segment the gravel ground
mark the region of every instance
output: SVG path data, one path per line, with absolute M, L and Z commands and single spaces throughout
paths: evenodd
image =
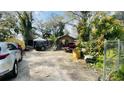
M 17 77 L 13 79 L 10 80 L 15 81 L 88 81 L 97 80 L 97 78 L 98 76 L 96 71 L 90 68 L 89 69 L 85 63 L 77 63 L 72 61 L 71 59 L 71 55 L 70 53 L 66 53 L 63 51 L 37 51 L 33 50 L 31 51 L 26 53 L 24 57 L 22 62 L 19 63 L 19 73 Z

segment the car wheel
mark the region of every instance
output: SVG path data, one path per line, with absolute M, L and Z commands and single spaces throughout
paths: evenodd
M 11 73 L 12 77 L 17 77 L 18 73 L 18 63 L 16 62 L 15 61 L 12 72 Z
M 42 51 L 45 51 L 46 48 L 43 46 L 41 48 Z

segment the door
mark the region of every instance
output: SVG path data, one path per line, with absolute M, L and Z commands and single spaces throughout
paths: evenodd
M 8 44 L 8 48 L 10 51 L 14 56 L 17 61 L 19 60 L 20 56 L 20 52 L 16 46 L 12 44 Z

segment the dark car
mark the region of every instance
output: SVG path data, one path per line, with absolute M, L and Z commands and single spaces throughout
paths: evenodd
M 36 42 L 35 47 L 34 48 L 38 51 L 45 51 L 46 50 L 48 45 L 46 44 L 48 43 L 41 41 L 43 42 Z
M 76 47 L 75 43 L 68 43 L 68 44 L 64 46 L 64 50 L 67 52 L 72 52 L 75 47 L 76 49 Z

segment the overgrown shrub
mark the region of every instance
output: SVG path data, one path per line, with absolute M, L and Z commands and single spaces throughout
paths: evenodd
M 97 57 L 96 60 L 97 61 L 95 65 L 96 69 L 100 69 L 98 70 L 103 69 L 103 57 L 105 56 L 101 55 Z
M 120 71 L 115 71 L 110 74 L 109 79 L 109 80 L 114 81 L 123 81 L 124 79 L 124 73 L 123 73 L 119 70 Z

